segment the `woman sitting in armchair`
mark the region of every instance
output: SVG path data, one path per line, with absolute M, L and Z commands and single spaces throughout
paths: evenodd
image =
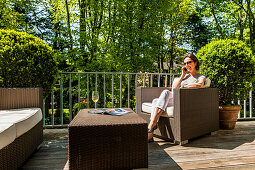
M 173 84 L 173 88 L 203 88 L 206 78 L 205 76 L 198 73 L 199 66 L 199 62 L 195 55 L 194 56 L 191 52 L 184 57 L 184 65 L 182 68 L 182 73 L 177 83 Z M 160 95 L 159 98 L 154 99 L 152 103 L 153 107 L 152 114 L 151 112 L 150 122 L 148 126 L 148 139 L 149 141 L 153 140 L 153 132 L 157 127 L 157 123 L 159 119 L 159 118 L 164 112 L 167 107 L 173 105 L 173 96 L 172 92 L 168 90 L 164 90 Z

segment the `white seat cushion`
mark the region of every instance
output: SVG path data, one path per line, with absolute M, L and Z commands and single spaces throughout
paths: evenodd
M 5 123 L 11 123 L 15 124 L 16 130 L 16 138 L 20 136 L 25 133 L 37 124 L 42 118 L 42 113 L 40 108 L 26 108 L 22 109 L 18 109 L 2 110 L 0 112 L 0 124 Z
M 14 124 L 10 123 L 0 123 L 0 149 L 4 148 L 6 146 L 14 141 L 16 137 L 16 129 Z
M 142 104 L 142 111 L 147 113 L 151 113 L 152 111 L 152 103 L 148 102 L 146 102 Z M 174 108 L 175 107 L 171 106 L 166 108 L 166 112 L 165 112 L 160 116 L 167 117 L 173 117 L 174 113 L 173 112 Z
M 208 78 L 207 77 L 204 85 L 204 88 L 209 88 L 211 83 L 211 80 Z

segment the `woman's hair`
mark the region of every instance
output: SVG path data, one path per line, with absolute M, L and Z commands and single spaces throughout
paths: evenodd
M 194 64 L 196 62 L 197 63 L 195 68 L 196 68 L 197 71 L 199 69 L 199 65 L 200 65 L 198 60 L 196 56 L 192 53 L 190 53 L 186 55 L 185 54 L 184 59 L 188 57 L 193 60 Z

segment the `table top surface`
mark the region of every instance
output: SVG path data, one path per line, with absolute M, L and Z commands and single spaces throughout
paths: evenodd
M 147 124 L 147 122 L 143 119 L 131 109 L 129 108 L 122 108 L 129 111 L 131 111 L 131 112 L 121 116 L 106 115 L 100 114 L 96 114 L 88 113 L 88 111 L 93 110 L 95 109 L 83 109 L 78 112 L 78 113 L 71 122 L 70 121 L 69 127 L 76 126 L 103 126 L 114 125 L 118 125 L 141 124 Z M 106 109 L 110 109 L 112 108 L 108 108 Z

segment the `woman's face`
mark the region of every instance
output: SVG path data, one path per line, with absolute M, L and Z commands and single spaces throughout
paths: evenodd
M 196 61 L 195 63 L 191 58 L 187 57 L 184 59 L 184 65 L 189 73 L 190 72 L 196 71 L 196 67 L 195 69 L 196 65 Z

